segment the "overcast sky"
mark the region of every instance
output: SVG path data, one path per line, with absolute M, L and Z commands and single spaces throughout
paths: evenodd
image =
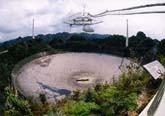
M 20 36 L 24 37 L 25 36 L 31 36 L 32 24 L 32 19 L 35 19 L 35 34 L 42 34 L 55 33 L 60 32 L 69 31 L 69 27 L 65 24 L 62 23 L 68 16 L 83 10 L 84 3 L 86 7 L 86 11 L 92 14 L 96 14 L 102 12 L 106 10 L 111 10 L 121 8 L 125 8 L 133 6 L 148 4 L 153 3 L 160 3 L 165 2 L 165 0 L 0 0 L 0 43 L 7 40 L 16 38 Z M 126 19 L 130 20 L 129 21 L 129 36 L 136 34 L 138 31 L 142 31 L 146 33 L 146 35 L 152 37 L 153 39 L 157 39 L 161 40 L 161 39 L 165 38 L 165 14 L 149 14 L 145 15 L 121 16 L 106 16 L 99 19 L 105 22 L 93 26 L 95 30 L 95 33 L 108 34 L 120 34 L 125 35 L 126 25 Z M 154 8 L 144 9 L 140 11 L 151 10 L 164 10 L 165 12 L 165 7 L 156 7 Z M 72 32 L 81 32 L 81 26 L 76 28 L 72 29 Z

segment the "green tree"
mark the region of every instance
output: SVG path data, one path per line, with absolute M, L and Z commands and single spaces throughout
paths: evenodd
M 67 115 L 70 116 L 87 116 L 91 114 L 93 112 L 91 111 L 96 111 L 100 109 L 100 107 L 93 102 L 87 102 L 89 103 L 82 101 L 77 101 L 79 102 L 75 101 L 69 101 L 69 103 L 68 103 L 62 108 Z
M 18 98 L 18 96 L 12 93 L 12 89 L 11 91 L 10 87 L 6 87 L 5 90 L 5 96 L 7 97 L 6 102 L 6 109 L 5 113 L 7 116 L 11 114 L 11 116 L 17 115 L 19 116 L 20 114 L 20 116 L 24 115 L 33 116 L 33 114 L 30 108 L 30 106 L 27 100 L 25 100 Z
M 146 36 L 144 32 L 140 31 L 138 32 L 137 33 L 136 37 L 140 39 L 146 39 Z
M 165 39 L 164 39 L 160 41 L 158 48 L 159 54 L 164 55 L 165 55 Z

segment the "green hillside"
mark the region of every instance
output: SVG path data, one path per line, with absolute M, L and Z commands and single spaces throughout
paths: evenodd
M 41 104 L 32 102 L 32 97 L 25 98 L 21 95 L 13 90 L 13 86 L 11 80 L 11 73 L 14 66 L 20 61 L 29 56 L 36 54 L 40 52 L 47 51 L 55 53 L 66 52 L 90 52 L 111 54 L 123 57 L 125 56 L 142 65 L 157 59 L 165 66 L 165 39 L 160 41 L 151 39 L 151 38 L 146 36 L 143 32 L 138 32 L 137 35 L 133 36 L 129 38 L 130 42 L 129 48 L 126 51 L 125 47 L 125 37 L 121 35 L 113 35 L 102 38 L 89 39 L 79 34 L 70 35 L 68 39 L 64 39 L 59 37 L 52 38 L 48 41 L 43 40 L 39 35 L 36 39 L 27 39 L 19 41 L 13 42 L 10 44 L 1 45 L 0 51 L 6 50 L 7 48 L 8 52 L 0 55 L 0 115 L 4 116 L 44 116 L 42 115 L 51 116 L 104 116 L 122 116 L 135 114 L 140 112 L 148 102 L 155 93 L 162 79 L 156 80 L 153 79 L 144 71 L 141 72 L 139 68 L 134 69 L 132 65 L 128 66 L 127 68 L 129 71 L 122 74 L 117 82 L 115 79 L 112 85 L 108 84 L 110 83 L 98 84 L 93 88 L 91 88 L 82 92 L 78 90 L 74 91 L 73 94 L 60 101 L 55 105 L 51 104 L 46 101 L 45 95 L 40 94 Z M 139 98 L 140 95 L 144 96 L 144 100 Z M 143 102 L 139 106 L 139 101 Z

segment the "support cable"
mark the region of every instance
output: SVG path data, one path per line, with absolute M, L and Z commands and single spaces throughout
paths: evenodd
M 90 16 L 95 17 L 99 17 L 108 15 L 112 15 L 111 14 L 107 14 L 105 13 L 110 13 L 122 11 L 126 11 L 130 10 L 139 9 L 150 7 L 163 6 L 165 6 L 165 3 L 157 3 L 153 4 L 149 4 L 137 6 L 127 8 L 112 10 L 107 10 L 98 14 L 94 15 L 89 14 Z M 157 12 L 158 13 L 159 13 L 159 11 Z M 118 14 L 120 14 L 119 12 Z M 161 13 L 162 12 L 160 12 L 160 13 Z M 155 12 L 155 13 L 156 13 L 156 12 Z

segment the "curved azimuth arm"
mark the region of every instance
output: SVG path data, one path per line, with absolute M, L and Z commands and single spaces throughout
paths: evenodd
M 127 8 L 112 10 L 107 10 L 98 14 L 94 15 L 90 14 L 87 15 L 90 15 L 92 17 L 100 17 L 108 15 L 131 15 L 140 14 L 144 14 L 159 13 L 165 13 L 165 11 L 154 11 L 140 12 L 126 13 L 114 13 L 116 12 L 127 11 L 136 9 L 140 9 L 149 7 L 164 6 L 165 6 L 165 3 L 158 3 L 154 4 L 149 4 L 137 6 Z
M 86 25 L 93 25 L 98 24 L 103 22 L 104 21 L 92 22 L 76 22 L 78 23 L 74 22 L 70 22 L 64 21 L 64 23 L 69 24 L 71 26 L 75 25 L 79 26 Z

